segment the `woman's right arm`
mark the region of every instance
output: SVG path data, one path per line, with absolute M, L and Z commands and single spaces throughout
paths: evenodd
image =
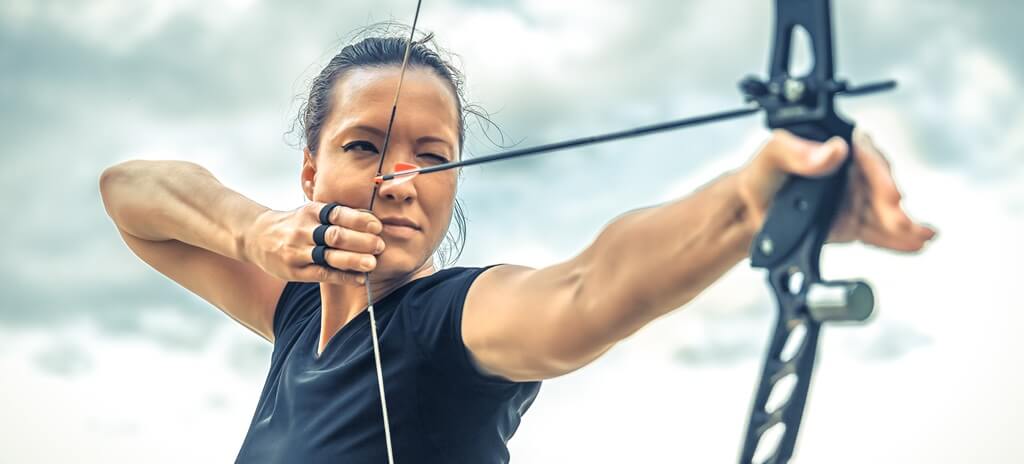
M 163 274 L 222 310 L 231 317 L 269 341 L 273 341 L 273 314 L 276 303 L 286 282 L 262 271 L 259 267 L 247 261 L 244 255 L 244 236 L 259 216 L 269 209 L 225 187 L 207 170 L 197 164 L 180 161 L 128 161 L 108 168 L 100 176 L 100 189 L 105 207 L 127 245 L 141 259 Z
M 373 257 L 376 248 L 383 243 L 378 236 L 381 223 L 371 214 L 343 207 L 334 208 L 330 216 L 332 225 L 324 237 L 328 245 L 326 259 L 336 270 L 311 264 L 312 231 L 319 223 L 318 214 L 324 203 L 311 202 L 293 211 L 273 211 L 224 186 L 206 169 L 196 164 L 182 161 L 127 161 L 108 168 L 100 176 L 100 189 L 105 207 L 129 248 L 152 267 L 215 306 L 240 323 L 273 343 L 273 317 L 277 301 L 287 281 L 340 283 L 351 282 L 368 269 L 358 266 L 364 256 Z

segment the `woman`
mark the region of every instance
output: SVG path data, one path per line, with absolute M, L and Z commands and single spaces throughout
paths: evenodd
M 540 269 L 512 265 L 436 270 L 433 260 L 456 212 L 457 172 L 448 171 L 382 184 L 369 208 L 377 166 L 409 163 L 424 166 L 458 160 L 462 153 L 466 111 L 459 72 L 423 42 L 413 45 L 384 162 L 380 158 L 406 42 L 398 37 L 369 38 L 341 50 L 315 79 L 300 117 L 305 138 L 300 183 L 309 203 L 292 211 L 270 210 L 225 187 L 199 165 L 174 161 L 129 161 L 106 169 L 101 178 L 103 201 L 126 243 L 140 258 L 274 344 L 269 375 L 237 461 L 385 463 L 391 447 L 399 463 L 498 463 L 510 460 L 506 445 L 543 381 L 579 369 L 651 321 L 687 303 L 744 257 L 775 193 L 789 173 L 814 176 L 831 173 L 849 154 L 840 138 L 821 144 L 776 131 L 750 162 L 678 201 L 625 214 L 608 224 L 593 243 L 571 260 Z M 935 233 L 906 216 L 885 160 L 865 136 L 858 134 L 848 204 L 833 228 L 832 240 L 856 240 L 900 251 L 918 251 Z M 388 413 L 382 416 L 363 275 L 370 275 Z M 325 253 L 316 257 L 314 235 L 322 221 L 330 225 L 318 229 Z

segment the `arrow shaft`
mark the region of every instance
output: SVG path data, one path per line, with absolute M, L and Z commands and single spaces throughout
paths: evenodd
M 555 151 L 641 136 L 659 132 L 735 118 L 752 114 L 761 111 L 759 107 L 744 108 L 691 117 L 618 131 L 514 150 L 432 166 L 380 176 L 380 181 L 387 181 L 399 176 L 437 172 L 461 167 L 487 163 L 508 159 L 541 154 Z

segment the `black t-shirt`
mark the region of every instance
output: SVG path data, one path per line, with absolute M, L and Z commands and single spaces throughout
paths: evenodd
M 473 365 L 461 336 L 462 305 L 471 284 L 486 268 L 451 268 L 407 283 L 375 304 L 383 373 L 396 464 L 462 463 L 485 464 L 509 462 L 506 444 L 539 391 L 540 382 L 515 383 L 482 375 Z M 364 311 L 334 334 L 319 358 L 316 354 L 320 330 L 321 306 L 319 283 L 288 282 L 282 293 L 273 320 L 275 339 L 268 376 L 248 432 L 237 457 L 238 463 L 326 463 L 379 464 L 388 462 L 375 368 L 368 312 Z

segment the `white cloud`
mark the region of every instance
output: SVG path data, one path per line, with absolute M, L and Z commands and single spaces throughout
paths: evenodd
M 250 343 L 253 336 L 239 326 L 223 327 L 208 349 L 198 353 L 170 351 L 141 338 L 106 338 L 88 326 L 79 325 L 51 332 L 2 329 L 2 337 L 7 349 L 0 354 L 0 368 L 5 374 L 0 381 L 4 395 L 0 396 L 0 410 L 4 411 L 0 424 L 4 434 L 4 459 L 13 462 L 67 462 L 90 463 L 128 462 L 231 462 L 240 447 L 262 386 L 262 377 L 241 375 L 228 364 L 229 352 L 238 344 Z M 85 373 L 62 376 L 40 372 L 33 364 L 31 355 L 53 344 L 56 340 L 74 344 L 91 359 L 92 368 Z M 269 360 L 269 343 L 264 352 Z
M 1019 72 L 990 48 L 953 26 L 986 18 L 943 5 L 934 24 L 947 24 L 921 41 L 919 29 L 894 30 L 908 9 L 893 2 L 843 2 L 840 11 L 867 18 L 870 23 L 841 22 L 847 37 L 889 30 L 907 57 L 895 70 L 904 85 L 898 94 L 843 104 L 889 153 L 911 214 L 938 225 L 941 237 L 924 254 L 908 258 L 852 245 L 830 249 L 822 261 L 828 276 L 870 278 L 879 298 L 878 316 L 866 327 L 828 329 L 796 462 L 1006 462 L 1024 459 L 1018 424 L 1022 386 L 1022 298 L 1016 293 L 1024 232 L 1024 182 L 1020 182 L 1024 135 Z M 26 241 L 56 230 L 71 237 L 69 249 L 42 256 L 4 250 L 20 267 L 17 276 L 52 287 L 54 293 L 21 300 L 87 298 L 67 291 L 68 283 L 96 282 L 98 296 L 112 277 L 121 284 L 145 274 L 129 254 L 103 254 L 120 243 L 98 206 L 80 207 L 59 228 L 49 227 L 50 205 L 95 200 L 95 176 L 111 161 L 139 157 L 191 159 L 208 167 L 225 183 L 268 206 L 285 209 L 299 204 L 298 152 L 281 144 L 290 87 L 268 94 L 275 84 L 299 83 L 303 67 L 370 12 L 404 21 L 412 3 L 344 4 L 318 9 L 242 2 L 104 2 L 80 4 L 9 1 L 0 6 L 5 23 L 19 28 L 56 28 L 73 39 L 67 50 L 127 53 L 152 40 L 163 52 L 139 55 L 130 66 L 113 59 L 96 66 L 114 73 L 69 74 L 75 86 L 17 87 L 50 123 L 18 134 L 20 156 L 3 157 L 8 189 L 28 199 L 17 236 Z M 422 25 L 462 57 L 474 97 L 493 109 L 510 108 L 498 118 L 531 143 L 688 114 L 732 102 L 735 81 L 742 73 L 759 71 L 768 44 L 768 2 L 749 12 L 730 2 L 530 2 L 503 7 L 426 3 Z M 252 346 L 255 336 L 237 325 L 214 327 L 207 338 L 177 312 L 140 316 L 137 336 L 119 337 L 57 317 L 42 328 L 0 326 L 0 423 L 5 457 L 18 462 L 213 462 L 233 460 L 254 409 L 265 370 Z M 659 320 L 583 371 L 548 383 L 511 444 L 516 462 L 731 461 L 735 459 L 773 306 L 760 274 L 741 264 L 684 311 Z M 630 208 L 678 197 L 745 162 L 763 139 L 763 131 L 737 124 L 638 140 L 555 159 L 477 170 L 464 193 L 471 196 L 470 264 L 510 262 L 539 266 L 567 258 L 595 234 L 602 223 Z M 196 56 L 178 52 L 168 29 L 179 18 L 199 24 Z M 167 80 L 133 88 L 134 79 L 183 69 L 166 99 Z M 205 107 L 192 104 L 225 93 L 231 83 L 253 87 Z M 842 58 L 843 68 L 871 69 L 888 57 L 871 55 L 853 63 Z M 169 338 L 197 344 L 192 351 L 178 351 L 158 342 Z M 37 62 L 48 57 L 29 43 L 14 44 Z M 73 140 L 73 149 L 60 149 L 52 134 Z M 65 108 L 79 119 L 62 120 L 53 108 Z M 985 169 L 1002 175 L 996 180 L 974 173 Z M 204 78 L 219 83 L 207 96 Z M 186 108 L 165 108 L 180 96 Z M 6 116 L 23 123 L 19 107 Z M 994 18 L 1001 9 L 979 9 Z M 741 353 L 723 361 L 723 350 Z

